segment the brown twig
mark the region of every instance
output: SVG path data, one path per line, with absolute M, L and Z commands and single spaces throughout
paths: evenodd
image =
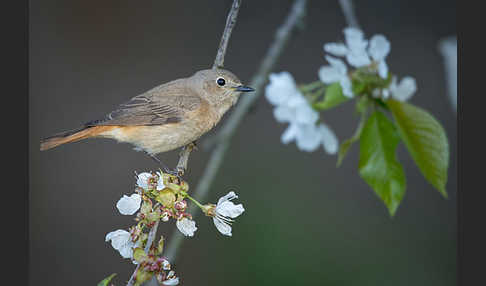
M 232 137 L 237 129 L 243 118 L 257 99 L 262 95 L 264 86 L 267 81 L 268 75 L 272 70 L 285 47 L 291 35 L 304 16 L 307 0 L 295 0 L 290 12 L 285 21 L 276 31 L 275 40 L 271 45 L 260 66 L 258 71 L 254 76 L 251 82 L 250 86 L 254 87 L 256 91 L 252 94 L 249 94 L 240 99 L 235 109 L 225 123 L 218 135 L 218 140 L 214 149 L 211 154 L 203 175 L 198 184 L 193 196 L 197 201 L 204 201 L 204 200 L 215 177 L 221 166 Z M 169 260 L 175 262 L 176 257 L 183 240 L 183 236 L 179 232 L 175 231 L 170 239 L 166 254 Z M 197 213 L 193 213 L 196 207 L 193 203 L 188 211 L 195 217 Z
M 224 59 L 226 52 L 227 47 L 231 33 L 236 23 L 238 12 L 241 4 L 241 0 L 234 0 L 230 11 L 228 15 L 224 31 L 222 36 L 220 42 L 216 57 L 212 68 L 223 68 L 224 64 Z

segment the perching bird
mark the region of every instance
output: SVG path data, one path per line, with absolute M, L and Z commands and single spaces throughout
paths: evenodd
M 236 103 L 241 92 L 249 92 L 255 89 L 242 85 L 241 81 L 230 71 L 222 69 L 200 70 L 190 77 L 178 79 L 161 85 L 136 96 L 102 118 L 88 122 L 78 129 L 62 132 L 41 140 L 40 151 L 51 149 L 65 143 L 73 142 L 88 138 L 108 138 L 134 145 L 136 150 L 143 151 L 159 162 L 155 155 L 162 152 L 166 152 L 186 145 L 196 140 L 215 126 L 227 110 Z

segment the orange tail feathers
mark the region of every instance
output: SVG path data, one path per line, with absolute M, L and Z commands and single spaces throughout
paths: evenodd
M 115 128 L 112 126 L 95 126 L 91 127 L 84 127 L 74 130 L 64 132 L 56 134 L 52 136 L 41 140 L 40 146 L 40 150 L 42 151 L 50 149 L 66 143 L 75 142 L 84 139 L 88 138 L 93 137 L 101 133 L 110 129 Z

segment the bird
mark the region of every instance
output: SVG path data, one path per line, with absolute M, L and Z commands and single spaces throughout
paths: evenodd
M 165 166 L 155 155 L 170 151 L 193 143 L 203 135 L 216 126 L 223 116 L 238 100 L 239 96 L 243 93 L 255 91 L 253 88 L 243 85 L 236 75 L 228 70 L 220 68 L 214 68 L 197 71 L 191 76 L 174 80 L 155 87 L 132 98 L 101 118 L 84 123 L 81 127 L 55 134 L 41 140 L 40 150 L 44 151 L 65 144 L 91 138 L 106 138 L 133 145 L 136 151 L 142 151 L 159 163 Z

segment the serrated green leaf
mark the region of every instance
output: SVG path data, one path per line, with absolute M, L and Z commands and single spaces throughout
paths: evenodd
M 324 98 L 320 101 L 313 103 L 313 107 L 318 110 L 326 110 L 332 108 L 345 102 L 351 99 L 343 95 L 341 86 L 339 82 L 335 82 L 337 83 L 330 84 L 326 89 Z
M 359 172 L 361 177 L 368 183 L 385 204 L 391 216 L 394 215 L 405 193 L 406 185 L 406 180 L 402 165 L 396 160 L 396 148 L 400 140 L 398 133 L 394 125 L 384 114 L 379 111 L 375 111 L 368 119 L 365 124 L 361 133 L 360 144 Z
M 101 281 L 96 285 L 98 286 L 108 286 L 108 283 L 118 274 L 114 273 L 112 274 Z
M 352 144 L 358 140 L 359 140 L 366 118 L 366 109 L 361 112 L 361 118 L 358 126 L 355 132 L 352 137 L 346 140 L 340 145 L 338 153 L 337 167 L 338 167 L 342 164 L 342 160 L 343 160 Z
M 442 126 L 431 114 L 424 110 L 411 104 L 394 100 L 388 100 L 387 104 L 391 110 L 398 127 L 399 133 L 413 159 L 428 182 L 432 184 L 444 197 L 447 197 L 447 192 L 445 187 L 447 182 L 447 172 L 449 161 L 449 147 L 447 137 Z

